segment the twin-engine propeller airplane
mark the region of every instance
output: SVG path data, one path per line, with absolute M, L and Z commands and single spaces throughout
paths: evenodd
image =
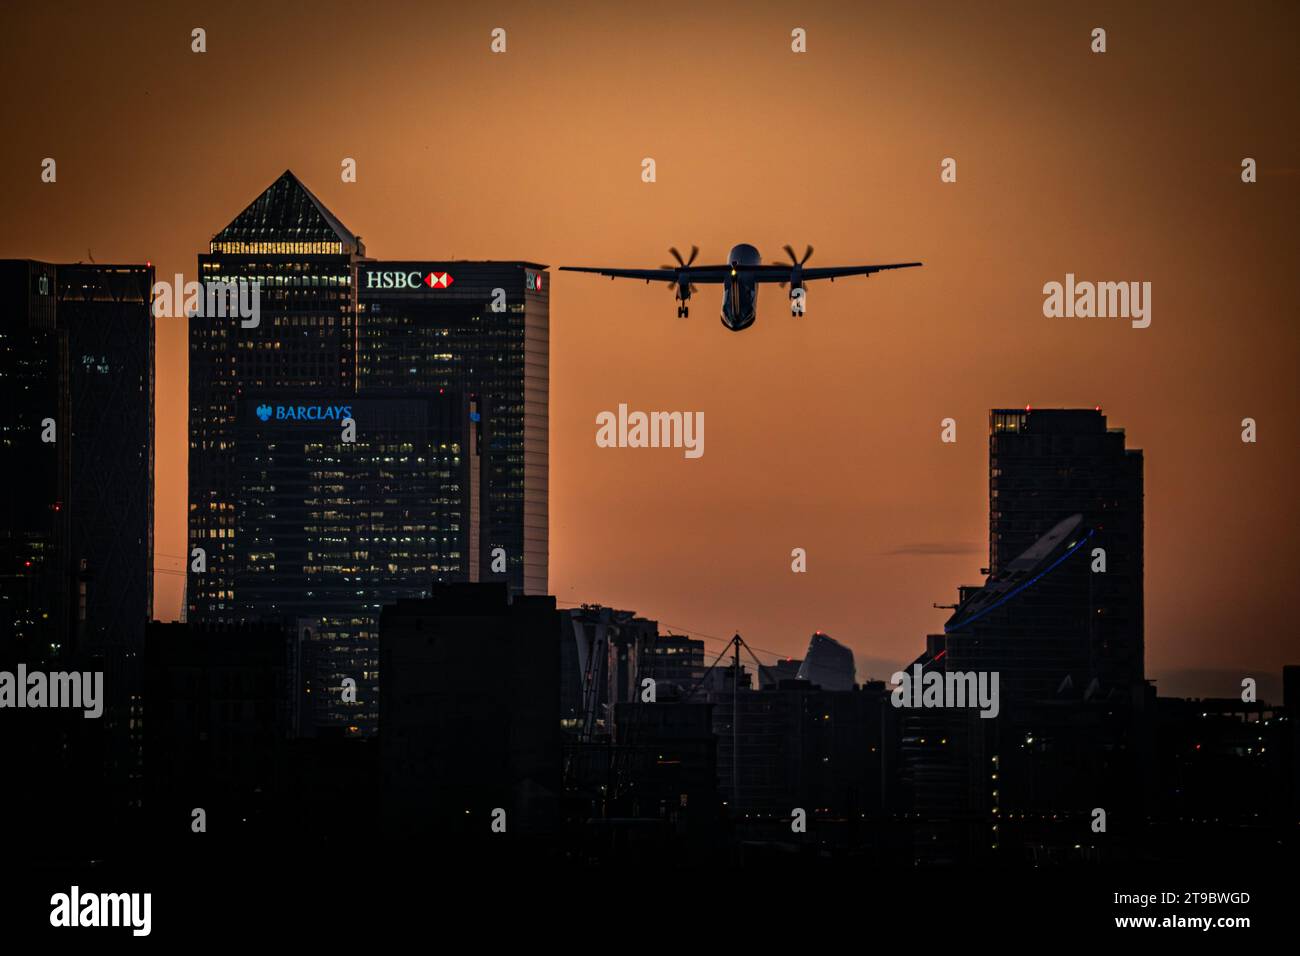
M 763 265 L 757 248 L 749 244 L 738 244 L 731 249 L 726 264 L 693 266 L 699 249 L 693 245 L 688 259 L 684 259 L 675 247 L 669 249 L 678 266 L 664 266 L 658 269 L 629 269 L 563 266 L 560 270 L 593 273 L 607 277 L 665 281 L 675 290 L 679 319 L 689 316 L 688 303 L 697 283 L 724 285 L 721 321 L 731 331 L 744 331 L 756 321 L 757 284 L 775 282 L 783 286 L 790 285 L 791 315 L 803 314 L 803 284 L 809 281 L 859 275 L 868 276 L 879 271 L 921 266 L 920 262 L 838 267 L 806 268 L 805 264 L 813 253 L 813 246 L 808 246 L 802 259 L 797 258 L 791 245 L 783 246 L 791 262 Z

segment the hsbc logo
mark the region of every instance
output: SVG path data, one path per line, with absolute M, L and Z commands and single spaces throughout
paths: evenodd
M 447 289 L 454 281 L 453 277 L 447 272 L 432 271 L 423 275 L 417 271 L 371 271 L 366 273 L 366 289 L 419 289 L 421 285 L 433 289 Z
M 542 289 L 542 278 L 540 273 L 529 270 L 525 270 L 525 287 L 527 291 L 534 292 L 540 292 Z

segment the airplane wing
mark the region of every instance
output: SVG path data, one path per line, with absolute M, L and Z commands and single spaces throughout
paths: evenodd
M 559 267 L 561 271 L 570 271 L 592 273 L 613 278 L 623 278 L 640 279 L 647 282 L 656 281 L 671 282 L 678 281 L 679 277 L 695 283 L 722 283 L 730 272 L 730 267 L 723 265 L 715 266 L 694 266 L 682 268 L 636 269 L 603 268 L 597 267 Z
M 870 275 L 879 271 L 922 266 L 920 262 L 838 267 L 806 267 L 802 269 L 802 280 L 805 281 L 861 275 Z M 746 266 L 741 269 L 745 274 L 752 274 L 756 282 L 789 282 L 793 267 L 781 265 Z

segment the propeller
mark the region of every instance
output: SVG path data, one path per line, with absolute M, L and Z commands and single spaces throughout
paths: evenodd
M 689 258 L 684 261 L 679 251 L 674 247 L 670 247 L 669 252 L 676 260 L 679 265 L 684 268 L 690 266 L 695 260 L 699 251 L 698 246 L 692 245 Z
M 664 269 L 672 269 L 679 270 L 689 268 L 696 258 L 699 251 L 698 246 L 692 244 L 688 258 L 684 260 L 677 247 L 670 247 L 669 252 L 677 262 L 677 266 L 667 265 L 660 266 Z M 667 282 L 668 287 L 677 290 L 680 296 L 680 278 Z M 688 291 L 687 296 L 696 292 L 697 288 L 694 283 L 688 283 L 686 287 Z
M 782 247 L 789 257 L 792 263 L 800 267 L 804 265 L 812 255 L 814 250 L 811 245 L 807 245 L 805 253 L 801 259 L 797 259 L 793 248 L 788 244 Z
M 790 260 L 792 266 L 791 281 L 796 288 L 801 285 L 801 273 L 803 265 L 809 260 L 814 250 L 811 245 L 806 245 L 806 250 L 802 258 L 797 257 L 792 245 L 786 244 L 783 248 Z M 785 266 L 784 262 L 773 262 L 774 265 Z M 787 283 L 781 282 L 779 287 L 784 288 Z

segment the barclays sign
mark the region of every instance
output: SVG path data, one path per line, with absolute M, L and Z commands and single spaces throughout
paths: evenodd
M 273 419 L 277 421 L 341 421 L 352 417 L 351 405 L 326 406 L 322 405 L 281 405 L 259 404 L 255 410 L 257 416 L 263 423 Z

